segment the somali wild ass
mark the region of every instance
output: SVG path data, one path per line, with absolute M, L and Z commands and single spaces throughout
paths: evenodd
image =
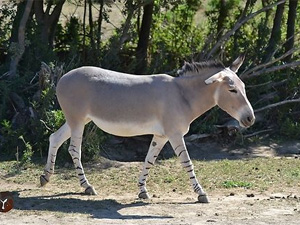
M 40 178 L 42 186 L 49 182 L 51 176 L 54 172 L 54 167 L 57 151 L 63 142 L 70 138 L 69 152 L 72 157 L 81 184 L 87 194 L 96 194 L 96 192 L 85 176 L 81 161 L 81 144 L 85 124 L 92 121 L 101 129 L 111 134 L 121 136 L 131 136 L 147 134 L 153 134 L 153 138 L 148 151 L 138 183 L 140 198 L 150 198 L 145 185 L 150 167 L 152 166 L 165 143 L 169 141 L 174 150 L 188 174 L 194 190 L 198 195 L 199 202 L 208 202 L 207 196 L 198 181 L 194 172 L 193 165 L 187 151 L 183 136 L 188 132 L 191 122 L 208 110 L 217 105 L 237 120 L 242 127 L 250 127 L 255 121 L 253 109 L 246 96 L 245 85 L 236 74 L 245 57 L 239 57 L 226 69 L 222 63 L 214 61 L 199 63 L 185 63 L 182 69 L 178 71 L 180 77 L 173 77 L 165 74 L 149 75 L 133 75 L 117 72 L 95 67 L 83 67 L 75 69 L 67 73 L 59 81 L 56 89 L 58 100 L 66 119 L 66 123 L 57 131 L 50 136 L 50 143 L 47 163 L 45 168 L 45 172 Z

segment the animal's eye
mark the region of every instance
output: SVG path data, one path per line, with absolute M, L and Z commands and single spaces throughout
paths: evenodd
M 237 93 L 237 90 L 235 89 L 230 89 L 232 90 L 228 90 L 233 93 Z

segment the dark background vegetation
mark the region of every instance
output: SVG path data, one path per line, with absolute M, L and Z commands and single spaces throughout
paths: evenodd
M 246 53 L 246 59 L 239 73 L 241 78 L 246 84 L 248 97 L 255 110 L 257 121 L 253 127 L 238 134 L 254 139 L 261 135 L 267 134 L 279 139 L 300 139 L 300 133 L 300 61 L 299 40 L 300 24 L 299 20 L 300 8 L 297 0 L 208 0 L 204 1 L 194 0 L 123 0 L 15 0 L 13 1 L 1 1 L 0 10 L 0 152 L 2 157 L 28 162 L 34 156 L 46 156 L 47 152 L 49 135 L 61 126 L 64 120 L 55 96 L 55 86 L 60 77 L 69 70 L 84 65 L 92 65 L 123 72 L 138 74 L 167 73 L 176 76 L 176 71 L 182 66 L 184 61 L 198 61 L 218 59 L 228 66 L 240 53 Z M 193 123 L 189 134 L 215 133 L 215 125 L 232 123 L 230 117 L 220 110 L 214 108 Z M 108 136 L 91 124 L 86 127 L 83 156 L 83 160 L 89 160 L 98 155 Z M 67 15 L 62 13 L 67 5 L 83 9 L 83 16 L 74 13 Z M 106 24 L 112 25 L 113 29 L 107 36 Z M 113 23 L 116 19 L 120 22 L 117 25 Z M 67 151 L 63 151 L 62 155 L 68 155 Z M 118 13 L 111 13 L 118 8 Z

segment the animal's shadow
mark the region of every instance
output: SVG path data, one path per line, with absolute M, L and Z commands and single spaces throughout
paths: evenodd
M 19 192 L 14 192 L 14 210 L 29 210 L 48 211 L 64 213 L 74 213 L 89 214 L 92 218 L 105 219 L 163 219 L 174 218 L 169 216 L 151 215 L 122 215 L 119 211 L 124 208 L 144 206 L 150 203 L 140 202 L 134 202 L 126 204 L 120 203 L 114 200 L 109 199 L 99 200 L 72 198 L 81 194 L 76 193 L 65 193 L 47 196 L 20 197 Z

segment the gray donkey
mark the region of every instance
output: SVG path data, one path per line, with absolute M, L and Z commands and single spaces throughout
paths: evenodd
M 250 127 L 255 121 L 253 109 L 247 98 L 244 84 L 236 74 L 245 57 L 241 56 L 234 61 L 230 67 L 225 68 L 222 63 L 214 61 L 197 63 L 185 63 L 182 69 L 178 71 L 180 77 L 173 77 L 165 74 L 149 75 L 134 75 L 117 72 L 95 67 L 83 67 L 75 69 L 67 73 L 59 80 L 56 91 L 59 103 L 67 121 L 61 128 L 50 136 L 50 143 L 47 163 L 45 169 L 45 173 L 39 178 L 42 186 L 49 182 L 51 176 L 54 172 L 54 167 L 58 148 L 69 138 L 71 138 L 68 151 L 72 157 L 81 184 L 87 194 L 96 194 L 96 192 L 85 176 L 81 161 L 81 145 L 84 128 L 86 124 L 92 121 L 100 128 L 108 133 L 119 136 L 131 136 L 149 134 L 154 134 L 143 167 L 143 169 L 138 181 L 139 197 L 145 199 L 150 197 L 146 188 L 146 181 L 150 168 L 154 163 L 165 143 L 169 141 L 184 168 L 188 174 L 193 188 L 198 195 L 199 202 L 206 203 L 209 199 L 198 181 L 183 138 L 189 129 L 191 122 L 210 109 L 217 105 L 238 121 L 242 127 Z

